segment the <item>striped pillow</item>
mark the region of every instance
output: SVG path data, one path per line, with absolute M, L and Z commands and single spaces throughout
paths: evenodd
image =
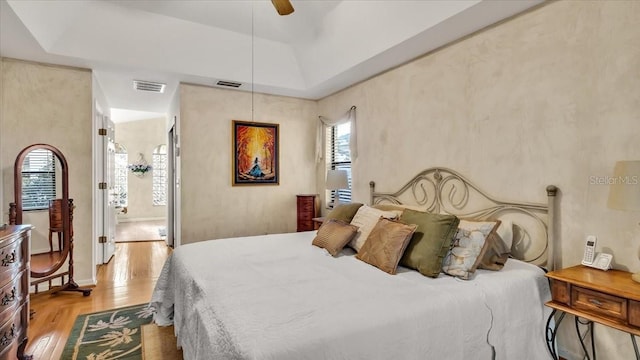
M 336 219 L 330 219 L 325 221 L 318 231 L 317 235 L 312 242 L 313 245 L 326 249 L 334 258 L 342 249 L 355 235 L 357 233 L 358 227 Z

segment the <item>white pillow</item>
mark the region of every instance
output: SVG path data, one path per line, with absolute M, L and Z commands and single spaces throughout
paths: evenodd
M 358 231 L 354 238 L 350 241 L 349 246 L 358 251 L 366 241 L 369 235 L 381 217 L 389 219 L 394 219 L 399 215 L 395 212 L 378 210 L 363 204 L 358 210 L 350 223 L 358 227 Z

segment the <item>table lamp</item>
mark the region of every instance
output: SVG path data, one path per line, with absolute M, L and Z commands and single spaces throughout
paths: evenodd
M 613 177 L 608 181 L 610 185 L 610 189 L 607 206 L 612 209 L 628 211 L 640 211 L 640 161 L 619 161 L 615 163 Z M 640 282 L 640 273 L 636 273 L 632 275 L 632 279 L 637 282 Z
M 334 194 L 333 206 L 334 208 L 340 205 L 339 190 L 342 189 L 348 189 L 348 175 L 347 170 L 341 170 L 331 169 L 327 171 L 326 184 L 326 189 L 329 190 L 335 191 Z

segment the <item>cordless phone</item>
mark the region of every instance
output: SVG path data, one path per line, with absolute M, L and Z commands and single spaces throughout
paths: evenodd
M 595 236 L 591 235 L 587 237 L 585 245 L 584 254 L 582 262 L 583 265 L 589 265 L 593 264 L 595 257 L 595 252 L 596 240 L 597 240 Z
M 582 262 L 583 265 L 595 268 L 606 271 L 611 268 L 611 263 L 613 259 L 613 255 L 605 253 L 596 253 L 595 250 L 597 240 L 595 236 L 590 235 L 586 237 L 585 245 L 584 254 Z

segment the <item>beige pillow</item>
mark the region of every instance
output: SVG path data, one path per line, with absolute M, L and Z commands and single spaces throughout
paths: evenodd
M 356 256 L 357 258 L 382 270 L 390 274 L 396 274 L 397 267 L 401 257 L 418 225 L 408 225 L 395 221 L 381 218 L 372 230 L 368 238 Z
M 326 249 L 334 258 L 355 235 L 358 229 L 357 227 L 336 219 L 330 219 L 325 221 L 318 231 L 317 236 L 313 239 L 312 244 L 313 245 Z
M 388 212 L 375 209 L 366 205 L 360 207 L 351 221 L 351 224 L 358 227 L 358 232 L 354 238 L 350 241 L 349 246 L 358 251 L 367 239 L 371 231 L 377 223 L 381 216 L 382 217 L 392 219 L 398 218 L 398 214 L 394 212 Z
M 491 246 L 499 239 L 495 234 L 497 229 L 500 224 L 500 220 L 492 221 L 473 221 L 461 220 L 458 226 L 458 230 L 454 238 L 451 250 L 446 254 L 443 264 L 443 272 L 456 277 L 467 280 L 469 280 L 479 265 L 487 250 Z

